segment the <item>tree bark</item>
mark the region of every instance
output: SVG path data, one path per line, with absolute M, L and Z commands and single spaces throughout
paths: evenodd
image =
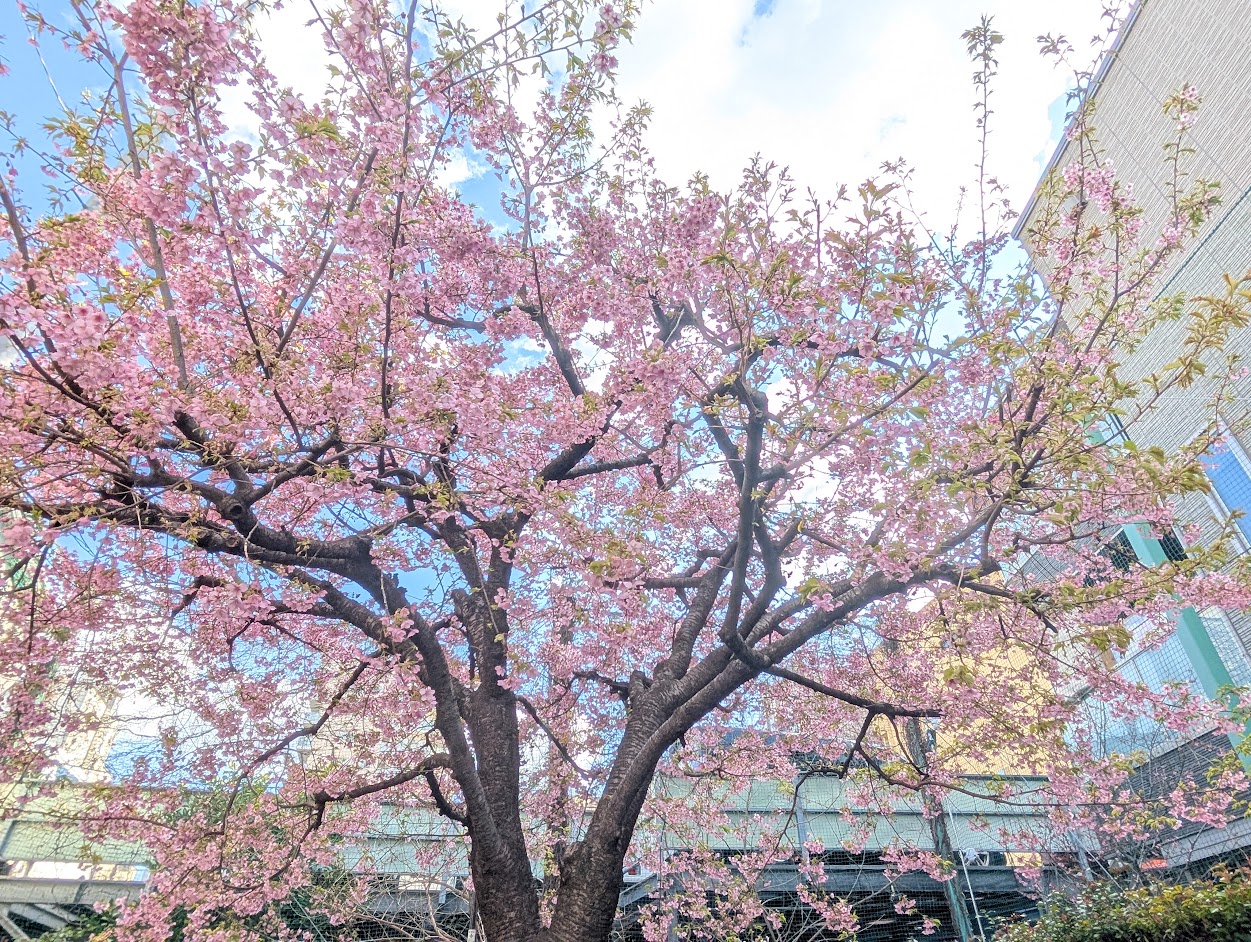
M 647 792 L 646 786 L 629 800 L 616 822 L 605 821 L 600 828 L 594 820 L 585 841 L 576 845 L 563 862 L 556 907 L 550 927 L 537 937 L 538 942 L 608 942 L 617 911 L 626 854 Z
M 573 846 L 562 861 L 556 903 L 550 927 L 538 936 L 538 942 L 608 942 L 617 911 L 625 860 L 644 802 L 652 783 L 657 762 L 670 742 L 654 738 L 668 713 L 664 698 L 653 688 L 648 695 L 638 675 L 631 683 L 632 707 L 623 737 L 600 799 L 583 840 Z
M 493 841 L 479 840 L 471 817 L 471 868 L 480 916 L 489 942 L 528 942 L 540 932 L 537 883 L 531 868 L 520 809 L 520 741 L 516 697 L 496 683 L 485 682 L 470 695 L 468 724 L 478 762 L 477 774 L 493 821 Z

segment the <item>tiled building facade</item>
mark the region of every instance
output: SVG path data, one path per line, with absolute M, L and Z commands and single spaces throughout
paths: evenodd
M 1192 242 L 1158 276 L 1156 298 L 1224 296 L 1227 274 L 1236 280 L 1251 273 L 1251 63 L 1251 10 L 1245 0 L 1137 0 L 1089 87 L 1100 160 L 1108 160 L 1143 212 L 1142 238 L 1153 241 L 1173 219 L 1173 190 L 1203 180 L 1219 182 L 1220 202 Z M 1138 446 L 1159 446 L 1171 454 L 1217 426 L 1228 438 L 1211 449 L 1205 465 L 1213 493 L 1190 495 L 1177 506 L 1179 523 L 1199 526 L 1204 541 L 1213 541 L 1239 511 L 1249 515 L 1233 524 L 1233 550 L 1251 550 L 1251 376 L 1231 375 L 1224 358 L 1231 354 L 1251 368 L 1251 328 L 1233 331 L 1221 355 L 1213 355 L 1210 372 L 1188 386 L 1170 388 L 1127 432 Z M 1223 736 L 1208 734 L 1188 743 L 1161 731 L 1110 723 L 1105 745 L 1116 752 L 1140 749 L 1153 758 L 1138 773 L 1144 781 L 1198 771 L 1226 746 Z M 1233 684 L 1251 684 L 1251 613 L 1213 607 L 1197 613 Z M 1177 631 L 1158 648 L 1132 651 L 1118 669 L 1154 688 L 1175 681 L 1198 683 L 1194 660 Z M 1140 377 L 1155 373 L 1177 358 L 1186 337 L 1187 317 L 1159 323 L 1138 347 L 1122 356 L 1123 376 Z M 1177 139 L 1178 123 L 1165 113 L 1164 103 L 1185 85 L 1195 86 L 1202 100 L 1193 125 L 1185 134 L 1180 165 L 1186 175 L 1177 181 L 1164 146 Z M 1223 834 L 1192 835 L 1169 854 L 1175 863 L 1251 845 L 1251 829 L 1240 822 Z M 1031 228 L 1042 213 L 1045 187 L 1041 183 L 1014 232 L 1031 252 Z M 1059 172 L 1076 157 L 1080 141 L 1065 141 L 1052 157 L 1046 173 Z M 1033 259 L 1045 282 L 1049 273 L 1046 258 Z
M 1162 274 L 1157 295 L 1195 297 L 1224 293 L 1224 275 L 1239 277 L 1251 271 L 1251 71 L 1247 51 L 1251 46 L 1251 16 L 1246 0 L 1139 0 L 1122 28 L 1119 39 L 1094 80 L 1095 133 L 1104 157 L 1115 169 L 1119 183 L 1132 184 L 1134 200 L 1144 211 L 1144 239 L 1159 234 L 1171 220 L 1171 173 L 1163 146 L 1176 137 L 1176 123 L 1164 114 L 1163 102 L 1186 82 L 1197 87 L 1202 103 L 1184 144 L 1194 151 L 1182 159 L 1188 178 L 1219 181 L 1222 201 L 1196 237 Z M 1219 512 L 1251 508 L 1251 478 L 1244 470 L 1251 445 L 1251 377 L 1235 384 L 1234 396 L 1220 416 L 1236 433 L 1230 449 L 1237 464 L 1226 468 L 1223 460 L 1212 476 L 1219 498 L 1213 503 L 1196 494 L 1181 509 L 1184 518 L 1202 524 L 1210 537 L 1217 532 Z M 1212 419 L 1211 400 L 1222 377 L 1218 370 L 1186 388 L 1172 388 L 1131 432 L 1139 446 L 1158 445 L 1172 452 L 1205 430 Z M 1187 326 L 1184 318 L 1159 325 L 1138 349 L 1123 359 L 1126 376 L 1145 376 L 1173 360 L 1181 348 Z M 1234 333 L 1226 349 L 1251 365 L 1251 329 Z M 1029 203 L 1015 232 L 1030 249 L 1030 228 L 1038 207 Z M 1048 170 L 1063 168 L 1074 156 L 1074 143 L 1064 142 L 1053 157 Z M 1238 636 L 1244 649 L 1251 649 L 1251 620 L 1237 615 Z M 1045 259 L 1038 263 L 1046 277 Z M 1243 524 L 1251 534 L 1251 520 Z

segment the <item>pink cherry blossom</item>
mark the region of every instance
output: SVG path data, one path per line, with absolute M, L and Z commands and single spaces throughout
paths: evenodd
M 1129 431 L 1160 389 L 1118 365 L 1154 322 L 1152 277 L 1192 238 L 1212 194 L 1180 198 L 1174 226 L 1149 234 L 1111 167 L 1091 155 L 1056 174 L 1034 245 L 1054 266 L 1045 300 L 1029 272 L 1006 271 L 1007 216 L 987 206 L 987 229 L 935 243 L 912 206 L 903 164 L 829 201 L 807 201 L 784 169 L 758 158 L 732 190 L 660 180 L 647 152 L 642 115 L 616 109 L 611 74 L 638 5 L 564 1 L 527 10 L 488 41 L 443 16 L 417 24 L 381 0 L 346 0 L 318 21 L 335 69 L 317 95 L 280 86 L 256 37 L 263 3 L 77 2 L 74 27 L 46 27 L 106 69 L 110 97 L 46 158 L 64 201 L 44 212 L 38 180 L 5 165 L 1 222 L 0 507 L 13 575 L 0 615 L 3 708 L 14 734 L 0 742 L 0 779 L 9 784 L 46 775 L 71 691 L 149 709 L 138 734 L 110 715 L 73 721 L 127 739 L 134 761 L 77 809 L 87 838 L 141 841 L 155 864 L 146 892 L 119 914 L 118 942 L 164 942 L 176 917 L 194 938 L 263 938 L 282 933 L 277 904 L 345 860 L 361 877 L 313 900 L 339 923 L 358 911 L 383 863 L 360 854 L 370 831 L 416 820 L 439 838 L 410 848 L 423 876 L 470 888 L 490 942 L 589 942 L 609 937 L 624 868 L 638 863 L 675 895 L 644 907 L 644 937 L 659 940 L 678 918 L 713 939 L 774 919 L 756 889 L 768 869 L 798 859 L 799 896 L 836 933 L 856 930 L 855 907 L 825 890 L 824 850 L 769 814 L 739 813 L 754 783 L 796 800 L 796 755 L 818 756 L 842 791 L 830 815 L 850 853 L 881 843 L 870 822 L 908 811 L 930 826 L 973 771 L 1011 770 L 982 800 L 1028 811 L 996 837 L 1027 851 L 1077 829 L 1121 840 L 1170 822 L 1220 825 L 1246 778 L 1233 771 L 1151 795 L 1135 789 L 1126 758 L 1098 747 L 1109 721 L 1183 733 L 1236 726 L 1224 708 L 1175 685 L 1152 691 L 1113 669 L 1131 651 L 1164 643 L 1182 605 L 1251 607 L 1245 572 L 1222 570 L 1220 545 L 1158 570 L 1110 559 L 1107 540 L 1125 525 L 1162 536 L 1175 525 L 1173 501 L 1196 487 L 1197 449 L 1171 455 L 1091 438 L 1113 409 Z M 882 850 L 892 872 L 952 876 L 931 843 L 897 840 Z M 441 180 L 463 158 L 500 183 L 499 206 L 474 206 Z M 230 112 L 241 99 L 257 130 L 243 139 Z M 730 864 L 710 834 L 743 850 Z M 605 136 L 591 119 L 618 114 Z

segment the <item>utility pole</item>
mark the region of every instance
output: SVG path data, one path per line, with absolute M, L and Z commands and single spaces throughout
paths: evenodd
M 950 862 L 954 870 L 957 866 L 941 798 L 923 787 L 919 792 L 928 824 L 935 852 L 942 860 Z M 952 878 L 941 883 L 953 925 L 960 942 L 975 942 L 982 937 L 974 929 L 968 906 L 959 886 L 957 876 L 953 874 Z M 909 716 L 905 721 L 907 745 L 913 763 L 923 774 L 927 770 L 929 750 L 924 731 L 918 718 Z M 972 893 L 971 883 L 968 890 Z
M 805 774 L 801 773 L 794 780 L 795 797 L 794 802 L 797 837 L 799 845 L 799 856 L 801 864 L 806 865 L 810 862 L 810 854 L 807 846 L 808 840 L 807 819 L 802 796 L 802 787 L 806 779 Z

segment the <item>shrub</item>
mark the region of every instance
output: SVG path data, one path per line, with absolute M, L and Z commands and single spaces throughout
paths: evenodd
M 1220 872 L 1211 880 L 1179 885 L 1155 885 L 1126 891 L 1107 885 L 1096 885 L 1076 899 L 1057 897 L 1049 901 L 1042 916 L 1035 925 L 1019 923 L 1001 928 L 994 936 L 995 942 L 1248 942 L 1251 938 L 1251 870 Z

